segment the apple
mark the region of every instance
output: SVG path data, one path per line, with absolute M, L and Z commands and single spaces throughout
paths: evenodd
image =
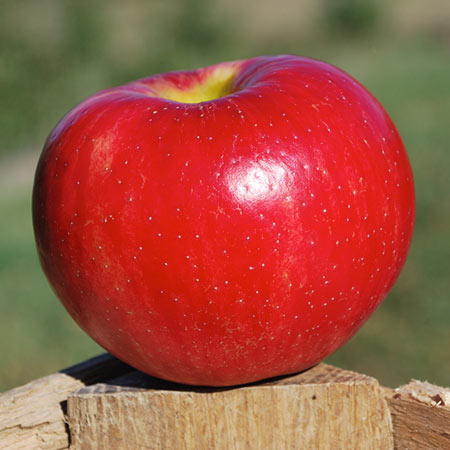
M 192 71 L 181 71 L 152 76 L 94 94 L 70 111 L 49 135 L 37 167 L 33 197 L 33 221 L 41 265 L 57 296 L 80 327 L 105 349 L 132 366 L 154 376 L 186 384 L 220 386 L 235 385 L 304 370 L 320 362 L 351 338 L 387 295 L 404 264 L 411 241 L 415 211 L 413 178 L 406 151 L 396 128 L 379 102 L 358 82 L 333 65 L 297 56 L 269 56 L 223 63 Z

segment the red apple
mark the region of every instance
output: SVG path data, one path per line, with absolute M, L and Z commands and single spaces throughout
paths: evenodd
M 131 365 L 154 376 L 182 383 L 217 386 L 240 384 L 310 368 L 337 349 L 355 333 L 385 297 L 395 281 L 405 261 L 412 236 L 415 208 L 413 179 L 408 158 L 398 132 L 379 102 L 351 76 L 328 64 L 295 56 L 270 56 L 219 64 L 208 68 L 157 75 L 97 93 L 81 103 L 61 120 L 46 142 L 36 173 L 33 202 L 34 227 L 41 264 L 58 297 L 79 325 L 105 349 Z

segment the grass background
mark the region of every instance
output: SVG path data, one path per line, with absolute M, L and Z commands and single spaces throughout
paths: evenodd
M 417 217 L 415 234 L 408 261 L 396 285 L 384 303 L 351 341 L 329 358 L 329 362 L 375 376 L 385 385 L 396 386 L 414 377 L 450 386 L 450 176 L 450 8 L 448 2 L 436 0 L 428 4 L 417 0 L 369 1 L 363 0 L 281 0 L 275 3 L 265 0 L 241 2 L 234 0 L 149 1 L 27 0 L 0 0 L 0 176 L 0 391 L 80 361 L 102 351 L 72 321 L 53 294 L 39 267 L 31 228 L 30 197 L 34 167 L 47 134 L 65 112 L 94 91 L 155 73 L 170 70 L 194 68 L 222 61 L 264 54 L 293 53 L 322 59 L 339 66 L 364 83 L 382 102 L 396 123 L 408 149 L 416 181 Z

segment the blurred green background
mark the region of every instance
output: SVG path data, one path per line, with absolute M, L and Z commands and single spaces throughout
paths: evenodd
M 30 196 L 34 168 L 45 138 L 61 116 L 77 103 L 95 91 L 163 71 L 194 68 L 222 61 L 273 53 L 294 53 L 322 59 L 339 66 L 361 81 L 381 100 L 399 128 L 408 150 L 415 175 L 417 198 L 417 218 L 415 235 L 409 258 L 397 284 L 381 307 L 353 339 L 329 359 L 330 363 L 376 376 L 384 385 L 397 386 L 413 377 L 448 386 L 450 379 L 450 191 L 450 2 L 443 0 L 425 2 L 418 0 L 369 1 L 365 0 L 250 0 L 130 1 L 54 0 L 0 0 L 0 391 L 81 361 L 102 351 L 73 323 L 51 291 L 38 264 L 31 227 Z

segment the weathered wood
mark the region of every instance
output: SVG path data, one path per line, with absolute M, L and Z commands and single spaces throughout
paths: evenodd
M 0 394 L 0 449 L 21 450 L 43 449 L 54 450 L 68 448 L 69 444 L 65 414 L 66 402 L 68 395 L 88 384 L 106 380 L 110 377 L 124 373 L 132 369 L 110 355 L 106 354 L 77 365 L 63 371 L 33 381 L 25 385 Z
M 402 450 L 441 450 L 450 449 L 450 390 L 427 383 L 413 380 L 412 382 L 395 390 L 388 390 L 386 395 L 391 412 L 393 424 L 395 449 Z
M 377 382 L 369 377 L 322 364 L 299 375 L 276 379 L 236 388 L 211 389 L 180 385 L 153 378 L 135 370 L 106 354 L 0 395 L 0 449 L 67 449 L 69 445 L 69 425 L 74 449 L 119 448 L 177 448 L 270 448 L 370 448 L 381 449 L 388 448 L 416 450 L 450 449 L 450 390 L 426 383 L 414 381 L 395 390 L 379 387 Z M 69 423 L 65 414 L 69 396 Z M 393 423 L 393 444 L 390 417 Z
M 84 388 L 68 398 L 68 417 L 73 449 L 180 449 L 294 449 L 298 448 L 325 449 L 373 449 L 380 450 L 393 448 L 392 429 L 389 410 L 382 389 L 373 378 L 322 364 L 298 375 L 235 388 L 194 388 L 161 381 L 135 371 L 104 384 Z

